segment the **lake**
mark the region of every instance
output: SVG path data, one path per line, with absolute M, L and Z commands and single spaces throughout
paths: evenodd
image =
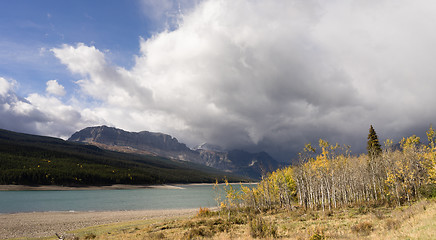
M 217 206 L 216 198 L 217 192 L 212 185 L 175 185 L 181 188 L 173 189 L 156 188 L 123 190 L 72 190 L 50 191 L 0 191 L 0 213 L 32 212 L 51 211 L 101 211 L 124 210 L 170 209 L 177 209 L 207 207 L 213 207 Z M 234 188 L 240 188 L 240 184 L 234 184 Z M 218 190 L 218 194 L 222 194 L 222 190 Z

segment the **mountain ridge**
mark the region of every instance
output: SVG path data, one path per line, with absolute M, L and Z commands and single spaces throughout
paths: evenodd
M 103 125 L 104 126 L 88 127 L 73 134 L 68 140 L 74 142 L 83 142 L 97 145 L 100 144 L 100 147 L 113 150 L 120 149 L 129 152 L 129 147 L 132 153 L 146 154 L 165 157 L 172 159 L 183 160 L 189 159 L 192 162 L 201 163 L 201 159 L 196 152 L 188 148 L 185 144 L 181 143 L 175 138 L 167 134 L 146 131 L 136 132 L 131 132 L 112 127 L 108 127 Z
M 188 148 L 185 144 L 180 142 L 175 138 L 167 134 L 146 131 L 136 132 L 131 132 L 108 126 L 102 126 L 88 127 L 74 133 L 68 140 L 69 141 L 86 143 L 96 145 L 102 148 L 117 151 L 134 153 L 148 155 L 159 156 L 202 164 L 211 167 L 227 172 L 258 179 L 267 173 L 275 170 L 281 165 L 266 152 L 252 153 L 238 149 L 227 151 L 219 146 L 206 143 L 197 146 L 195 150 Z

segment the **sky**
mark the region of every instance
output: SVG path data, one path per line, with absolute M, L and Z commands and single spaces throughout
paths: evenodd
M 170 134 L 190 147 L 206 142 L 230 149 L 243 149 L 254 152 L 265 151 L 280 161 L 290 161 L 309 142 L 315 144 L 321 138 L 333 143 L 351 145 L 353 152 L 364 152 L 369 126 L 373 125 L 382 141 L 390 137 L 396 141 L 413 134 L 424 137 L 426 129 L 435 122 L 436 82 L 436 2 L 431 0 L 399 1 L 375 0 L 290 0 L 286 1 L 278 0 L 133 0 L 129 1 L 93 0 L 60 1 L 56 0 L 16 0 L 0 2 L 0 128 L 21 132 L 67 138 L 77 131 L 89 126 L 106 125 L 130 131 L 150 131 Z

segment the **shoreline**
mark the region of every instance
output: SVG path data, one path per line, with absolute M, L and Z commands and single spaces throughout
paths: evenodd
M 176 184 L 172 185 L 173 184 L 153 185 L 134 185 L 114 184 L 116 185 L 98 186 L 70 186 L 48 185 L 40 185 L 36 186 L 22 185 L 0 185 L 0 191 L 61 191 L 82 190 L 122 190 L 145 189 L 183 189 Z
M 49 237 L 58 234 L 63 235 L 68 232 L 89 227 L 107 224 L 156 219 L 155 220 L 179 217 L 186 217 L 191 216 L 198 212 L 197 208 L 193 209 L 176 209 L 154 210 L 139 210 L 117 211 L 73 211 L 36 212 L 10 213 L 0 214 L 0 222 L 2 222 L 2 227 L 0 227 L 0 239 L 17 238 L 42 237 Z
M 70 186 L 48 185 L 39 185 L 35 186 L 25 185 L 0 185 L 0 191 L 61 191 L 84 190 L 123 190 L 146 189 L 183 189 L 183 186 L 212 186 L 216 183 L 195 183 L 179 184 L 170 184 L 148 185 L 134 185 L 120 184 L 100 186 Z M 241 183 L 244 184 L 258 184 L 257 183 Z M 241 184 L 239 183 L 230 183 L 233 184 Z M 221 185 L 225 183 L 220 183 Z

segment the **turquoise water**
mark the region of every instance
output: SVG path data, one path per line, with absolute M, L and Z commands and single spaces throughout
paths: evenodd
M 46 191 L 0 191 L 0 213 L 32 212 L 51 211 L 100 211 L 123 210 L 165 209 L 179 209 L 188 208 L 211 207 L 217 206 L 216 199 L 217 194 L 212 185 L 180 185 L 181 189 L 158 189 L 154 188 L 146 189 L 120 190 L 98 190 Z M 234 186 L 238 187 L 239 183 Z

